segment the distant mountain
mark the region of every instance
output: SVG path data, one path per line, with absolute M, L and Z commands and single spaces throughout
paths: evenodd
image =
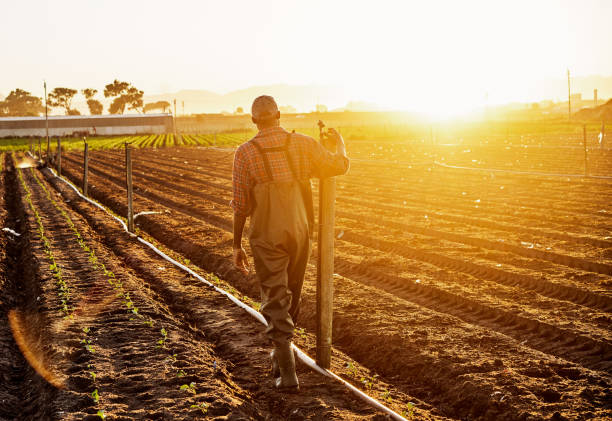
M 237 107 L 242 107 L 244 111 L 248 113 L 253 100 L 258 96 L 264 94 L 274 96 L 279 106 L 292 106 L 299 112 L 308 112 L 315 109 L 316 104 L 323 104 L 332 109 L 348 102 L 347 94 L 341 89 L 328 86 L 307 85 L 297 86 L 280 84 L 278 85 L 256 86 L 234 91 L 224 94 L 219 94 L 205 90 L 182 90 L 175 93 L 170 93 L 144 96 L 145 103 L 164 100 L 172 103 L 175 98 L 177 102 L 177 111 L 179 115 L 183 113 L 182 103 L 184 102 L 184 110 L 185 114 L 205 113 L 234 112 Z

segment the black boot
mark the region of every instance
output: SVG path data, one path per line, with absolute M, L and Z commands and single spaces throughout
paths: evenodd
M 274 352 L 277 359 L 280 373 L 279 377 L 275 379 L 275 385 L 277 389 L 281 389 L 288 392 L 295 392 L 299 390 L 299 384 L 295 369 L 295 359 L 293 351 L 291 347 L 291 342 L 283 342 L 281 343 L 277 343 Z
M 276 354 L 276 350 L 274 350 L 270 352 L 271 366 L 271 373 L 273 378 L 277 378 L 280 377 L 280 369 L 278 364 L 278 360 Z

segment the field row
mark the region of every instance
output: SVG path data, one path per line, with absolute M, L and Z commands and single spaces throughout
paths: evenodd
M 416 396 L 432 406 L 446 408 L 444 415 L 462 416 L 495 406 L 498 415 L 509 409 L 493 401 L 498 389 L 513 396 L 515 406 L 546 411 L 566 406 L 556 396 L 554 381 L 568 388 L 564 400 L 571 399 L 577 379 L 608 379 L 612 357 L 608 327 L 610 320 L 609 273 L 597 273 L 597 265 L 580 268 L 582 259 L 590 264 L 595 262 L 586 249 L 582 258 L 565 254 L 559 262 L 552 252 L 532 256 L 527 247 L 525 253 L 490 243 L 470 244 L 471 238 L 479 238 L 488 232 L 485 224 L 468 223 L 470 229 L 480 226 L 482 230 L 469 236 L 446 229 L 424 229 L 413 224 L 391 227 L 393 214 L 385 214 L 385 219 L 369 217 L 379 208 L 341 202 L 351 197 L 365 200 L 375 192 L 375 179 L 371 187 L 343 196 L 343 184 L 347 189 L 352 181 L 348 175 L 345 182 L 340 177 L 337 254 L 337 316 L 335 320 L 335 345 L 388 381 L 399 371 L 413 370 L 407 378 L 392 383 L 405 393 L 416 388 L 422 392 Z M 155 211 L 161 214 L 140 216 L 136 221 L 140 228 L 192 261 L 228 280 L 244 294 L 257 299 L 258 291 L 231 267 L 231 213 L 228 207 L 231 152 L 200 150 L 197 154 L 173 149 L 171 157 L 160 151 L 143 151 L 135 156 L 136 211 Z M 92 195 L 118 213 L 125 214 L 122 168 L 115 157 L 107 157 L 106 152 L 95 154 L 91 167 Z M 308 331 L 314 331 L 314 320 L 308 310 L 314 305 L 312 281 L 306 281 L 305 319 L 300 322 Z M 70 159 L 67 174 L 76 183 L 80 182 L 80 159 L 77 155 Z M 478 393 L 476 401 L 468 402 L 457 395 L 467 396 L 470 385 L 488 393 Z M 535 390 L 529 376 L 546 378 L 546 390 Z M 500 381 L 500 375 L 523 390 L 518 396 Z M 422 379 L 424 370 L 432 370 L 441 378 L 433 383 L 429 375 Z M 308 279 L 314 279 L 314 267 L 310 267 Z M 354 164 L 352 171 L 368 171 Z M 373 314 L 363 312 L 364 308 L 377 309 Z M 575 373 L 563 378 L 558 377 L 560 373 Z

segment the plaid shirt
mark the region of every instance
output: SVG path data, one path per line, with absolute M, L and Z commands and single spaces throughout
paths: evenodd
M 263 149 L 284 146 L 289 132 L 280 127 L 272 127 L 261 130 L 254 138 L 238 147 L 235 153 L 233 167 L 233 199 L 230 204 L 234 212 L 243 216 L 248 216 L 252 210 L 251 190 L 256 184 L 269 181 L 266 173 L 263 159 L 253 142 L 257 142 Z M 333 154 L 312 138 L 301 134 L 292 133 L 288 151 L 296 172 L 296 179 L 305 180 L 315 177 L 321 178 L 344 174 L 348 171 L 349 162 L 346 157 Z M 268 159 L 273 181 L 289 181 L 294 179 L 293 175 L 283 152 L 279 151 L 265 153 Z

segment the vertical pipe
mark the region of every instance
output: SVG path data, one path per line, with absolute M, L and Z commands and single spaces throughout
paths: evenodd
M 320 179 L 319 206 L 318 258 L 317 275 L 317 329 L 316 358 L 317 364 L 326 369 L 330 368 L 331 356 L 332 334 L 333 304 L 334 243 L 334 213 L 335 191 L 335 178 L 329 177 Z M 321 140 L 324 146 L 334 153 L 335 145 L 330 145 L 330 141 L 322 136 Z
M 57 173 L 58 177 L 61 177 L 61 139 L 59 136 L 57 139 L 57 154 L 56 152 L 57 160 Z
M 88 144 L 89 143 L 85 142 L 84 149 L 84 153 L 83 174 L 83 195 L 88 198 Z
M 134 232 L 133 204 L 132 172 L 131 151 L 130 145 L 126 143 L 125 145 L 126 161 L 126 173 L 127 195 L 128 206 L 127 223 L 129 232 Z
M 587 124 L 583 125 L 583 137 L 584 157 L 584 175 L 587 176 L 588 174 L 588 169 L 587 150 L 587 136 L 586 125 Z

